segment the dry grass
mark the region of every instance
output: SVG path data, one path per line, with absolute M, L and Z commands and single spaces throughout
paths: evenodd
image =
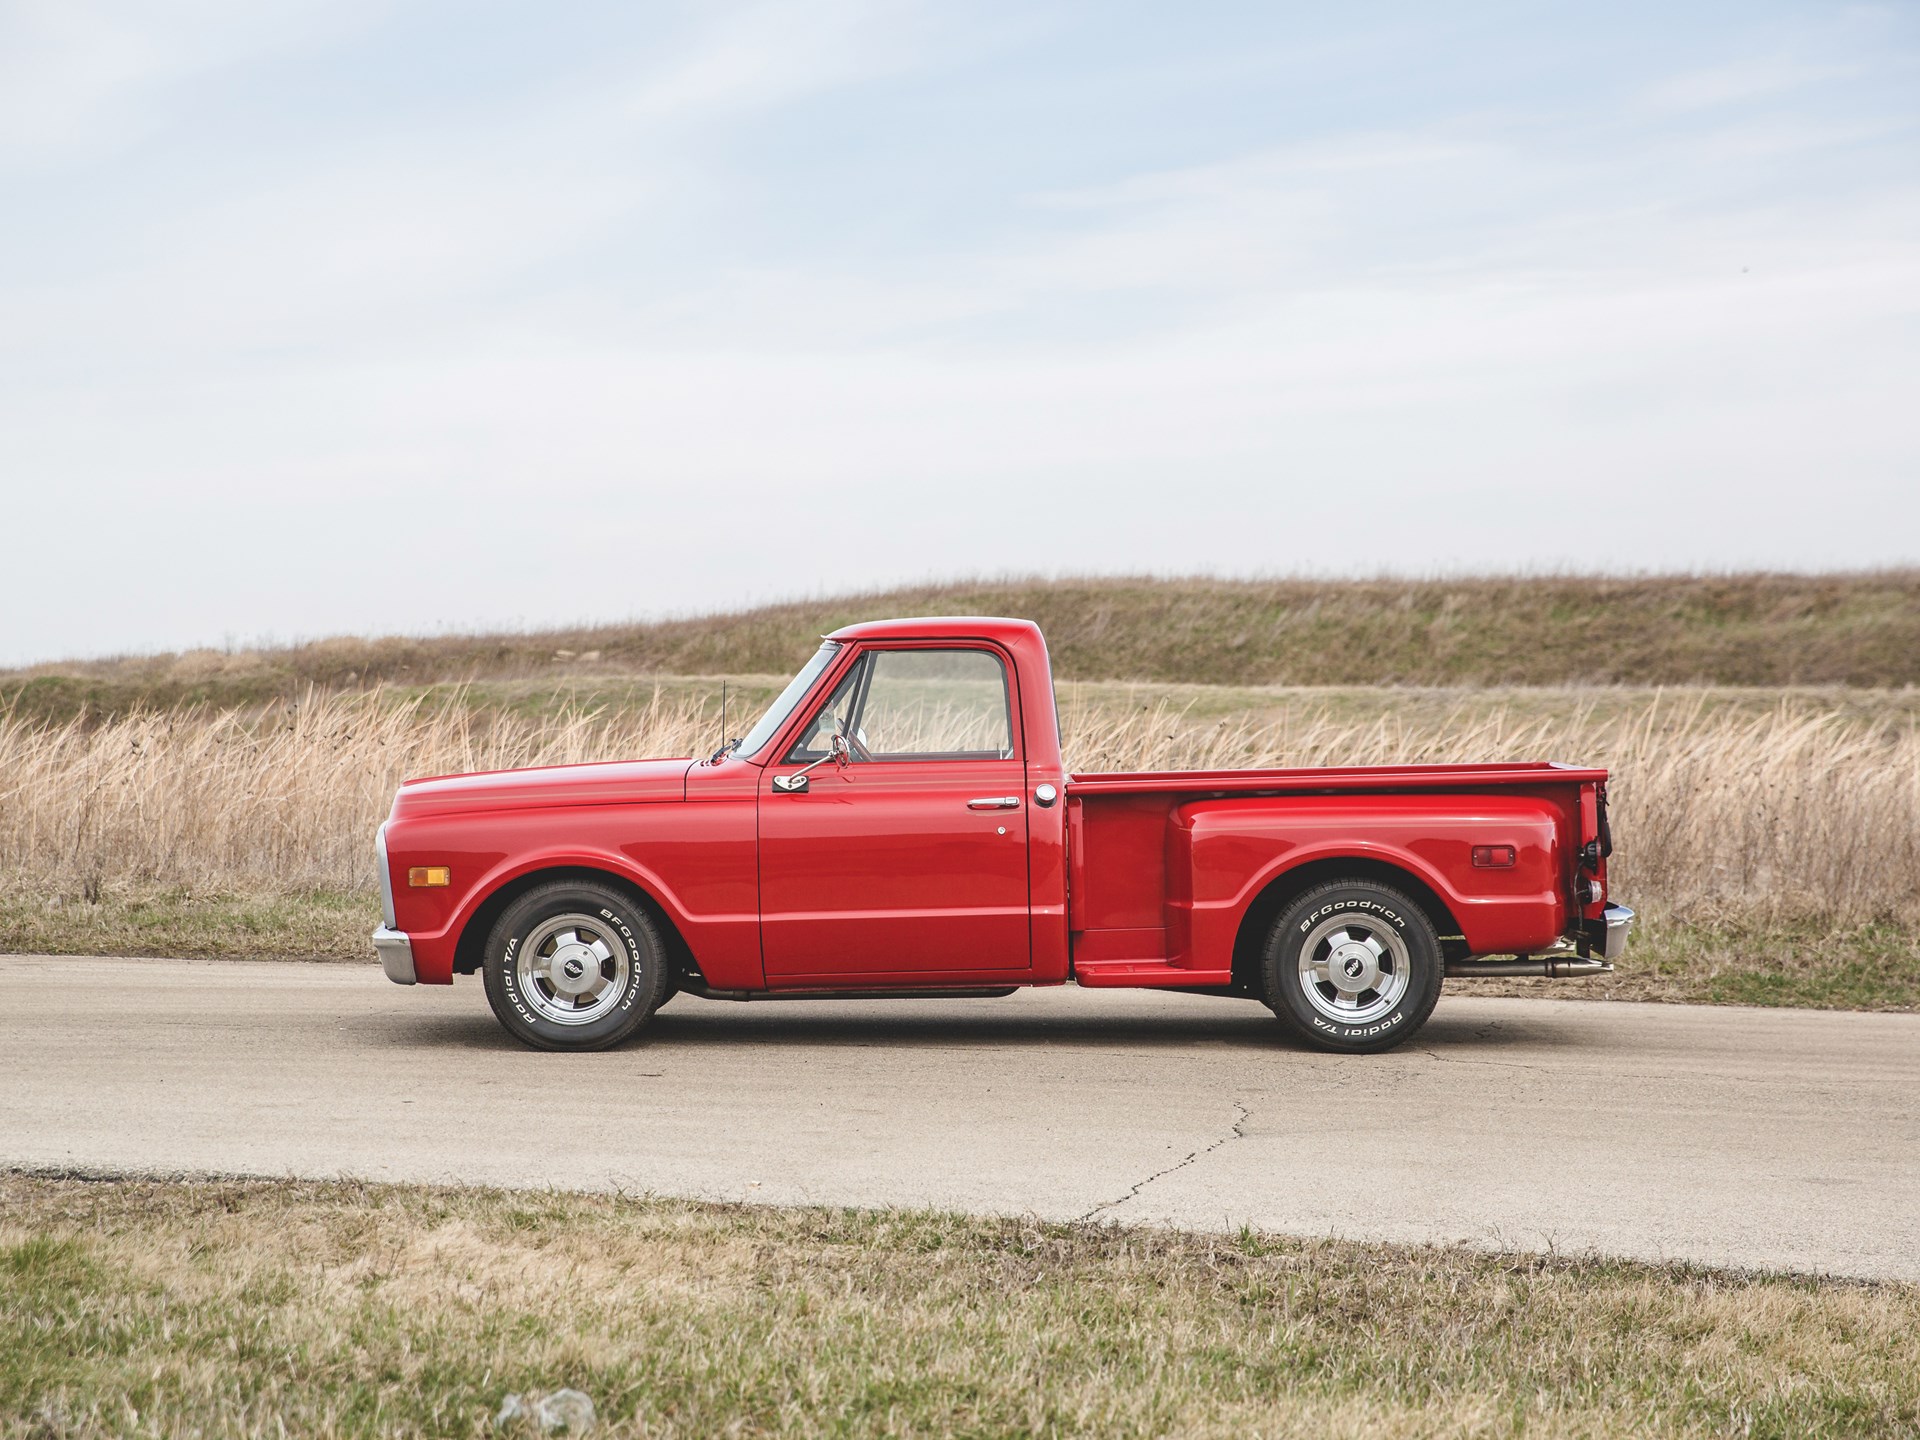
M 918 1213 L 759 1209 L 597 1197 L 315 1184 L 94 1184 L 0 1176 L 0 1436 L 484 1435 L 503 1394 L 573 1386 L 589 1393 L 611 1436 L 1621 1436 L 1894 1437 L 1920 1435 L 1920 1290 L 1610 1262 L 981 1220 Z
M 1256 718 L 1202 719 L 1169 704 L 1080 703 L 1068 690 L 1064 726 L 1070 761 L 1081 770 L 1540 758 L 1580 759 L 1615 769 L 1616 891 L 1677 921 L 1702 922 L 1736 917 L 1843 925 L 1920 919 L 1920 725 L 1912 719 L 1857 720 L 1788 705 L 1758 714 L 1706 710 L 1698 699 L 1661 699 L 1602 719 L 1588 710 L 1538 719 L 1464 704 L 1435 722 L 1340 718 L 1310 704 Z M 253 713 L 148 712 L 93 725 L 0 717 L 0 868 L 38 890 L 91 896 L 110 880 L 197 887 L 372 893 L 371 837 L 403 776 L 647 755 L 686 755 L 712 741 L 712 725 L 699 702 L 658 692 L 636 707 L 600 712 L 569 708 L 533 715 L 415 699 L 392 704 L 379 694 L 320 694 Z
M 88 896 L 110 877 L 204 887 L 224 884 L 292 891 L 329 888 L 370 890 L 374 882 L 371 840 L 401 781 L 408 777 L 605 759 L 687 755 L 710 734 L 695 702 L 656 696 L 632 709 L 614 713 L 565 709 L 531 718 L 418 699 L 389 703 L 381 694 L 315 694 L 296 704 L 272 704 L 254 712 L 144 711 L 93 726 L 78 720 L 50 726 L 16 716 L 0 717 L 0 869 Z

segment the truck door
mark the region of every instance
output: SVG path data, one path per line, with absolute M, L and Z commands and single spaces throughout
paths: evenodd
M 758 804 L 763 957 L 770 983 L 899 975 L 903 981 L 958 972 L 1022 972 L 1031 969 L 1025 769 L 1018 743 L 1015 689 L 1005 657 L 987 646 L 948 645 L 866 649 L 793 745 L 763 773 Z M 835 757 L 835 735 L 844 737 L 843 753 Z

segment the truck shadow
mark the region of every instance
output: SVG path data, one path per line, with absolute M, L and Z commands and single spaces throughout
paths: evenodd
M 607 1054 L 764 1048 L 1055 1049 L 1272 1053 L 1277 1050 L 1319 1055 L 1254 1002 L 1199 1001 L 1172 1013 L 1058 1012 L 1037 1006 L 997 1010 L 998 1001 L 910 1002 L 707 1002 L 683 998 L 659 1013 L 641 1034 Z M 1417 1034 L 1413 1048 L 1485 1053 L 1513 1047 L 1586 1048 L 1594 1042 L 1588 1028 L 1522 1002 L 1491 1018 L 1483 1010 L 1450 1013 L 1444 1004 Z M 527 1052 L 484 1013 L 425 1017 L 393 1028 L 391 1044 Z

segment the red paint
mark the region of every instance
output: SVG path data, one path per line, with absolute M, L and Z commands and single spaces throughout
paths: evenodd
M 1602 771 L 1537 763 L 1075 775 L 1064 772 L 1047 650 L 1038 628 L 1023 620 L 907 619 L 848 627 L 829 638 L 842 646 L 776 734 L 755 756 L 609 763 L 409 781 L 397 796 L 386 836 L 398 928 L 410 935 L 418 979 L 443 984 L 477 955 L 489 899 L 516 882 L 560 869 L 601 871 L 645 892 L 714 989 L 858 989 L 1007 983 L 1217 987 L 1228 984 L 1243 925 L 1263 893 L 1309 866 L 1389 866 L 1406 887 L 1427 890 L 1443 910 L 1437 918 L 1476 955 L 1539 951 L 1603 906 L 1577 902 L 1576 880 L 1605 877 L 1605 861 L 1581 870 L 1581 848 L 1598 840 Z M 785 758 L 836 687 L 869 650 L 984 650 L 1005 663 L 1012 753 L 824 764 L 811 771 L 806 793 L 777 793 L 772 781 L 802 768 Z M 427 864 L 451 869 L 448 888 L 408 888 L 407 870 Z M 1512 849 L 1511 866 L 1475 866 L 1475 849 Z M 1014 796 L 1013 809 L 969 809 L 969 800 Z M 1038 803 L 1042 785 L 1058 792 L 1052 806 Z
M 770 766 L 760 796 L 760 898 L 764 964 L 769 984 L 814 986 L 889 971 L 939 973 L 984 969 L 1025 978 L 1031 970 L 1026 810 L 969 810 L 970 798 L 1023 795 L 1025 766 L 1018 759 L 938 761 L 820 767 L 807 794 L 779 794 L 770 789 L 772 776 L 797 770 L 795 764 Z

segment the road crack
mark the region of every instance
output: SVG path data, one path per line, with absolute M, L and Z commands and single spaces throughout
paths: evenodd
M 1414 1052 L 1434 1061 L 1443 1064 L 1520 1070 L 1532 1073 L 1544 1073 L 1548 1067 L 1505 1061 L 1492 1060 L 1477 1056 L 1445 1055 L 1424 1047 Z
M 1178 1162 L 1148 1176 L 1131 1186 L 1127 1193 L 1113 1200 L 1102 1202 L 1076 1218 L 1075 1223 L 1085 1223 L 1134 1199 L 1146 1188 L 1157 1181 L 1181 1170 L 1237 1139 L 1246 1139 L 1245 1126 L 1250 1119 L 1251 1111 L 1244 1103 L 1236 1100 L 1234 1104 L 1236 1114 L 1228 1133 L 1206 1146 L 1191 1152 Z

